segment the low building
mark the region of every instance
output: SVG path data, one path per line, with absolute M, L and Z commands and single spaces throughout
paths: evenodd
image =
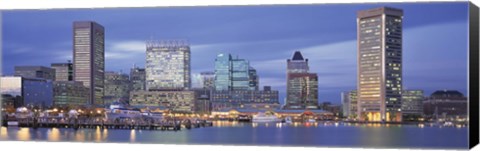
M 212 106 L 213 110 L 219 110 L 233 108 L 262 109 L 266 109 L 270 108 L 275 109 L 279 108 L 280 106 L 278 98 L 278 91 L 272 89 L 268 86 L 264 86 L 264 90 L 260 91 L 256 90 L 244 90 L 222 91 L 212 91 L 212 98 L 211 96 Z
M 54 106 L 75 107 L 84 106 L 87 104 L 89 97 L 89 88 L 84 86 L 82 82 L 76 81 L 55 81 L 54 83 L 53 81 L 54 88 L 53 92 L 54 96 Z
M 0 77 L 0 89 L 2 94 L 8 94 L 14 97 L 20 97 L 20 100 L 17 105 L 19 106 L 36 107 L 49 107 L 53 105 L 53 88 L 52 81 L 41 78 L 29 78 L 17 76 L 10 76 L 6 77 Z
M 200 88 L 198 89 L 193 89 L 191 90 L 195 91 L 195 113 L 200 114 L 210 114 L 212 110 L 212 104 L 210 100 L 211 93 L 211 89 L 204 88 Z
M 160 107 L 162 106 L 167 108 L 173 112 L 186 113 L 193 113 L 195 110 L 195 92 L 188 90 L 180 90 L 178 91 L 132 91 L 130 94 L 130 105 L 134 106 L 155 107 Z
M 19 76 L 27 78 L 41 78 L 53 81 L 55 80 L 55 69 L 47 67 L 41 66 L 15 66 L 14 68 L 15 72 L 15 76 Z
M 415 121 L 422 117 L 423 113 L 423 108 L 424 94 L 422 90 L 403 90 L 402 95 L 402 109 L 401 107 L 402 113 L 402 119 L 405 121 Z
M 229 109 L 225 108 L 225 109 L 218 110 L 216 111 L 212 111 L 212 116 L 219 118 L 236 118 L 240 115 L 252 116 L 257 114 L 260 113 L 269 112 L 275 115 L 280 118 L 291 117 L 296 120 L 301 120 L 309 118 L 311 118 L 319 120 L 330 120 L 334 118 L 334 117 L 333 113 L 327 111 L 321 110 L 293 110 L 271 109 L 266 110 L 258 109 Z
M 430 119 L 456 120 L 465 120 L 468 116 L 468 101 L 467 97 L 460 92 L 455 90 L 438 90 L 433 93 L 424 101 L 423 105 L 425 118 Z
M 104 85 L 104 95 L 103 99 L 104 101 L 104 105 L 109 105 L 113 102 L 120 102 L 128 104 L 129 98 L 130 86 L 130 82 L 128 74 L 124 74 L 116 72 L 105 72 Z

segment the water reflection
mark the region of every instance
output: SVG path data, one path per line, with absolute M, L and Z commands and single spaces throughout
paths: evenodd
M 49 129 L 47 132 L 47 140 L 52 141 L 60 141 L 60 136 L 61 136 L 60 132 L 58 128 L 51 128 L 53 129 Z
M 136 134 L 135 130 L 132 129 L 130 133 L 130 142 L 135 142 L 136 138 Z
M 6 140 L 8 137 L 8 132 L 6 127 L 0 127 L 0 139 L 2 140 Z
M 17 139 L 21 141 L 27 141 L 31 139 L 30 130 L 29 128 L 19 128 L 18 132 L 17 133 Z

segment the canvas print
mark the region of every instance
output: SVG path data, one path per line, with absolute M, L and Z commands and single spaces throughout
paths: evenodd
M 0 140 L 53 142 L 57 141 L 76 142 L 171 144 L 336 147 L 363 148 L 402 148 L 467 149 L 469 144 L 468 79 L 469 2 L 433 2 L 429 3 L 385 3 L 219 6 L 115 8 L 30 10 L 2 10 L 2 74 L 0 81 L 2 98 Z

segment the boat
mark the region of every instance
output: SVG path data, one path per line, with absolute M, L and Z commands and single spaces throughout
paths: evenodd
M 285 123 L 289 124 L 293 123 L 292 118 L 290 117 L 285 117 Z
M 251 120 L 251 118 L 249 116 L 245 115 L 238 115 L 237 120 L 240 122 L 250 122 Z
M 274 115 L 262 113 L 263 112 L 259 112 L 258 114 L 253 116 L 252 121 L 253 122 L 281 122 L 281 119 Z
M 314 119 L 307 119 L 306 122 L 313 123 L 317 121 Z

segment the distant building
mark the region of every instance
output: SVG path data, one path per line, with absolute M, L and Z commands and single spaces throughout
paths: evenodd
M 84 86 L 82 82 L 74 81 L 54 81 L 53 84 L 54 88 L 53 89 L 53 103 L 55 106 L 74 107 L 84 106 L 87 104 L 89 97 L 89 92 L 90 92 L 88 88 Z
M 197 88 L 199 89 L 193 89 L 194 92 L 195 90 L 195 113 L 200 114 L 210 114 L 212 110 L 212 104 L 210 100 L 211 90 L 212 89 L 201 88 Z
M 278 91 L 272 90 L 269 86 L 265 86 L 263 91 L 257 90 L 243 90 L 221 91 L 212 91 L 212 95 L 211 99 L 213 108 L 213 110 L 220 110 L 226 108 L 279 108 L 279 97 Z
M 104 105 L 109 105 L 113 103 L 111 102 L 117 102 L 128 103 L 129 100 L 130 84 L 129 76 L 126 74 L 114 72 L 106 72 L 105 75 L 105 86 L 104 91 L 105 89 L 104 100 Z
M 55 69 L 47 67 L 41 66 L 15 66 L 14 68 L 15 72 L 15 76 L 19 76 L 27 78 L 41 78 L 53 81 L 54 79 L 55 81 Z
M 254 68 L 250 66 L 249 61 L 245 60 L 247 59 L 234 58 L 229 54 L 221 54 L 217 55 L 215 62 L 215 90 L 218 91 L 242 90 L 258 90 L 258 77 Z
M 357 100 L 357 92 L 356 90 L 352 90 L 350 91 L 342 92 L 342 106 L 343 116 L 348 118 L 351 119 L 355 119 L 357 114 L 357 105 L 358 107 Z
M 104 27 L 96 22 L 88 21 L 75 21 L 73 24 L 73 70 L 74 72 L 73 77 L 74 81 L 80 81 L 90 90 L 89 95 L 90 93 L 88 105 L 103 105 L 104 103 L 102 99 L 104 95 L 104 82 L 105 60 L 105 44 Z
M 147 45 L 146 57 L 146 87 L 148 91 L 165 90 L 180 90 L 189 89 L 191 86 L 191 79 L 190 75 L 191 70 L 190 61 L 190 48 L 189 44 L 185 41 L 181 40 L 166 40 L 164 41 L 148 41 L 146 45 Z
M 53 63 L 51 64 L 51 68 L 55 69 L 55 81 L 73 81 L 73 63 L 70 62 L 70 61 L 67 63 Z
M 16 104 L 14 101 L 14 105 L 18 106 L 39 107 L 48 107 L 53 105 L 53 88 L 52 81 L 41 78 L 28 78 L 16 76 L 10 76 L 6 77 L 0 77 L 0 88 L 2 95 L 9 95 L 14 98 L 21 99 Z
M 287 99 L 284 109 L 318 109 L 318 78 L 316 73 L 309 73 L 308 59 L 304 59 L 302 55 L 299 51 L 295 51 L 293 55 L 292 59 L 287 59 Z
M 455 119 L 464 118 L 462 119 L 468 118 L 468 101 L 467 97 L 460 92 L 455 90 L 439 90 L 432 93 L 424 102 L 424 113 L 426 118 L 434 119 L 437 118 L 446 119 L 451 119 L 449 120 Z
M 130 105 L 140 107 L 165 107 L 169 109 L 174 112 L 181 113 L 195 113 L 195 92 L 188 90 L 180 90 L 178 91 L 134 91 L 130 93 L 131 100 Z
M 402 112 L 403 120 L 418 120 L 418 118 L 422 117 L 423 113 L 423 108 L 424 94 L 422 90 L 403 90 L 402 95 L 402 109 L 401 107 Z
M 146 73 L 144 68 L 135 67 L 130 70 L 130 81 L 131 85 L 130 87 L 132 91 L 145 90 L 146 90 Z
M 199 88 L 210 89 L 214 89 L 215 73 L 213 72 L 200 72 L 202 73 L 198 73 L 192 74 L 192 88 Z
M 359 121 L 374 121 L 378 122 L 383 121 L 389 122 L 392 121 L 398 122 L 402 121 L 401 101 L 402 85 L 402 31 L 403 10 L 394 8 L 384 7 L 377 8 L 359 11 L 357 14 L 357 60 L 358 70 L 357 81 L 358 99 L 359 107 L 357 113 Z

